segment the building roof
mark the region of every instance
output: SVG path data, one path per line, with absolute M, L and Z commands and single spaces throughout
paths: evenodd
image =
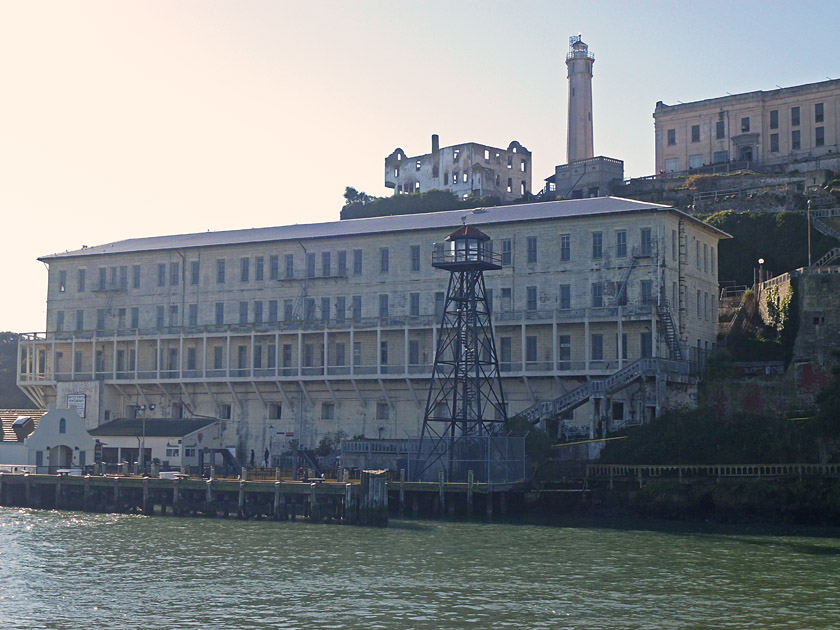
M 154 419 L 150 418 L 145 420 L 145 437 L 183 437 L 215 422 L 215 419 Z M 118 436 L 127 436 L 138 437 L 143 435 L 143 419 L 139 418 L 132 419 L 118 419 L 101 425 L 89 431 L 90 435 L 94 437 Z
M 428 229 L 454 229 L 462 225 L 463 216 L 471 225 L 486 226 L 515 222 L 641 212 L 677 212 L 689 220 L 702 225 L 722 238 L 730 238 L 727 234 L 669 206 L 615 197 L 594 198 L 501 206 L 482 208 L 354 219 L 312 224 L 297 224 L 285 226 L 128 239 L 107 244 L 43 256 L 38 259 L 45 262 L 63 258 L 156 251 L 215 246 L 251 244 L 279 241 L 353 236 Z
M 0 442 L 19 442 L 18 438 L 13 428 L 14 423 L 21 417 L 30 417 L 33 421 L 33 432 L 36 427 L 40 419 L 47 411 L 44 409 L 0 409 Z
M 830 79 L 830 80 L 781 88 L 773 90 L 760 90 L 704 99 L 690 102 L 668 105 L 661 101 L 657 101 L 653 117 L 656 118 L 662 114 L 671 114 L 679 112 L 706 108 L 711 106 L 718 107 L 779 97 L 840 87 L 840 79 Z

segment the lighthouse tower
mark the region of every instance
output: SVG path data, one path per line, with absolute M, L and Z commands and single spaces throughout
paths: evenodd
M 567 163 L 594 157 L 593 140 L 592 103 L 592 83 L 594 55 L 589 52 L 588 45 L 583 42 L 580 35 L 570 37 L 570 49 L 566 57 L 569 85 L 568 112 Z

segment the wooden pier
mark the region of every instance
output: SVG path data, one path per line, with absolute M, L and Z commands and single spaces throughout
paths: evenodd
M 345 524 L 387 526 L 388 510 L 385 474 L 380 471 L 363 471 L 359 482 L 257 480 L 182 478 L 168 479 L 134 476 L 77 476 L 46 474 L 16 474 L 0 473 L 0 506 L 160 515 L 253 518 L 284 520 L 308 519 L 313 522 L 332 522 Z

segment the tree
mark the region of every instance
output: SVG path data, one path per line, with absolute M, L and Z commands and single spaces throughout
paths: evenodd
M 35 406 L 20 390 L 16 385 L 17 369 L 17 351 L 20 335 L 13 332 L 0 332 L 0 408 L 34 408 Z

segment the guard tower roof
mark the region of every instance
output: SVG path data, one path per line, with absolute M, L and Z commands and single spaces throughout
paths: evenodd
M 451 241 L 457 239 L 469 238 L 483 241 L 487 241 L 491 240 L 489 236 L 472 226 L 464 224 L 445 238 L 446 241 Z

